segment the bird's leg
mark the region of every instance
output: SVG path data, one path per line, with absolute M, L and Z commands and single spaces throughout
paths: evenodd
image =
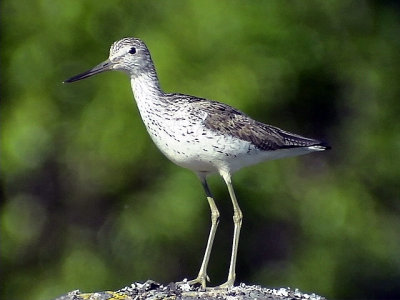
M 219 217 L 220 215 L 211 193 L 206 180 L 205 176 L 199 175 L 201 182 L 206 194 L 207 198 L 211 211 L 211 228 L 209 234 L 208 240 L 204 256 L 198 275 L 194 280 L 188 281 L 189 284 L 194 284 L 199 283 L 204 289 L 206 286 L 206 281 L 210 281 L 207 274 L 207 268 L 214 239 L 217 228 L 219 221 Z
M 234 233 L 233 235 L 232 250 L 228 278 L 226 282 L 219 286 L 219 288 L 231 288 L 234 284 L 236 275 L 235 271 L 236 267 L 236 262 L 238 246 L 240 232 L 242 221 L 243 216 L 237 201 L 232 184 L 230 174 L 225 172 L 221 174 L 225 181 L 232 201 L 234 212 L 233 218 L 234 226 Z

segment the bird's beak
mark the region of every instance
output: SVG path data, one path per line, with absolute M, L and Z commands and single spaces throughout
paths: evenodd
M 96 66 L 91 69 L 87 71 L 72 77 L 64 81 L 64 83 L 69 83 L 84 79 L 90 77 L 99 73 L 107 71 L 112 70 L 112 66 L 113 64 L 109 59 L 105 61 Z

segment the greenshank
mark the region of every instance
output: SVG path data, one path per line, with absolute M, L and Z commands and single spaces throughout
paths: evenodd
M 192 280 L 188 281 L 189 284 L 200 284 L 204 289 L 208 280 L 207 268 L 214 239 L 219 220 L 219 213 L 206 179 L 209 174 L 218 173 L 224 180 L 227 186 L 233 206 L 233 216 L 234 228 L 231 255 L 227 281 L 218 287 L 228 288 L 234 285 L 236 275 L 235 270 L 240 231 L 242 223 L 242 213 L 237 201 L 231 180 L 231 175 L 240 169 L 260 162 L 325 150 L 329 148 L 325 143 L 314 139 L 304 137 L 254 120 L 242 112 L 228 105 L 215 101 L 178 93 L 166 93 L 161 89 L 156 71 L 149 50 L 143 41 L 137 38 L 124 38 L 112 44 L 108 59 L 90 70 L 70 78 L 64 82 L 74 82 L 105 71 L 116 70 L 125 72 L 130 78 L 132 90 L 142 119 L 151 138 L 163 154 L 173 162 L 196 173 L 204 189 L 211 211 L 211 227 L 204 255 L 198 276 Z

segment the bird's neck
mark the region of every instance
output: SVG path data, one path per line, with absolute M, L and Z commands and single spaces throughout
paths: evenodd
M 164 95 L 164 93 L 160 87 L 158 78 L 156 72 L 153 70 L 148 72 L 144 72 L 137 76 L 131 76 L 131 84 L 132 88 L 135 98 L 138 103 L 143 102 L 152 102 L 157 101 L 160 97 Z

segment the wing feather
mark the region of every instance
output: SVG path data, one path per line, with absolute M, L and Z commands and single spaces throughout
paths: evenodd
M 233 136 L 251 143 L 261 150 L 269 151 L 286 148 L 306 147 L 319 145 L 323 144 L 320 141 L 308 138 L 279 129 L 279 128 L 256 121 L 240 111 L 223 103 L 206 101 L 200 101 L 195 104 L 199 107 L 199 109 L 207 113 L 207 117 L 204 121 L 204 125 L 211 130 L 219 132 L 222 134 Z

